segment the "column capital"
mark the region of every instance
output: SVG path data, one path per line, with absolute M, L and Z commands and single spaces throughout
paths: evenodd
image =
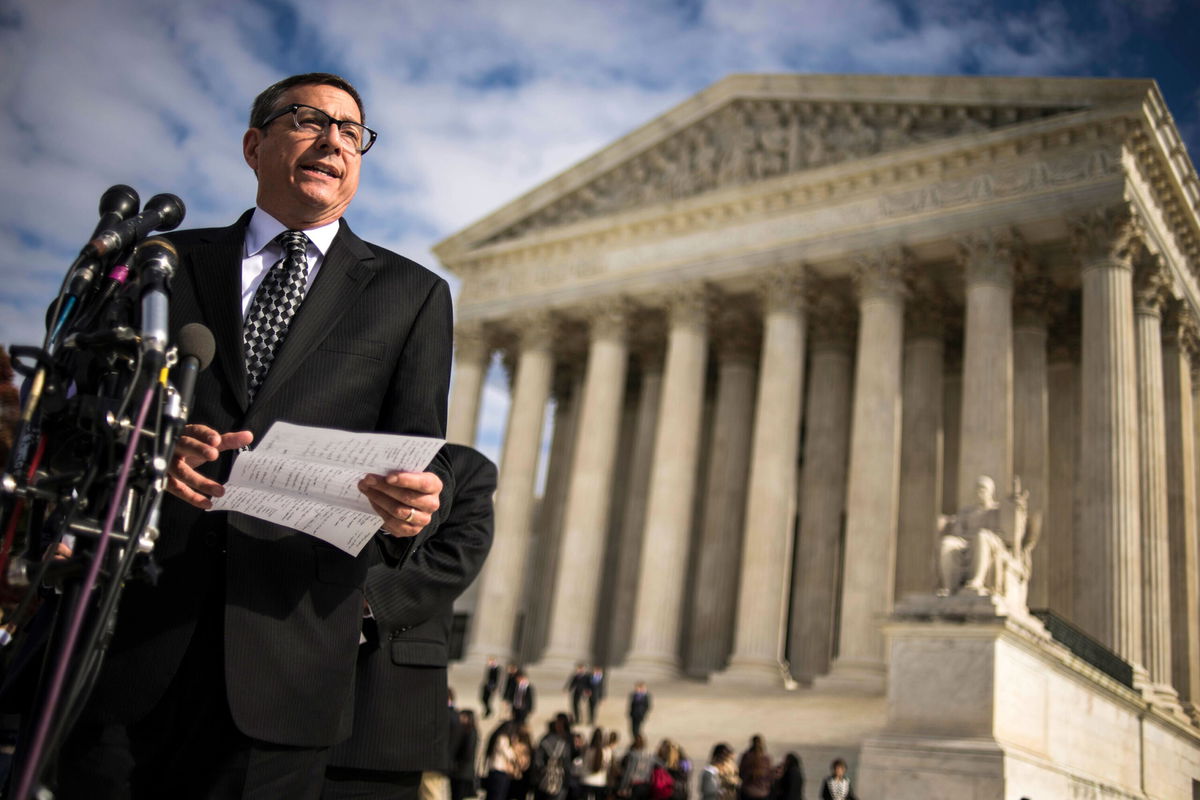
M 589 301 L 580 307 L 581 315 L 589 324 L 591 339 L 625 339 L 629 329 L 629 319 L 636 307 L 626 296 L 618 296 L 599 298 Z
M 960 264 L 965 272 L 967 286 L 984 284 L 1012 289 L 1016 264 L 1024 247 L 1022 240 L 1012 228 L 1002 226 L 974 231 L 956 238 Z
M 1068 219 L 1072 246 L 1083 270 L 1101 266 L 1132 269 L 1132 256 L 1135 243 L 1143 236 L 1144 226 L 1141 217 L 1130 203 L 1119 203 L 1087 212 Z
M 853 277 L 857 291 L 861 300 L 885 299 L 903 301 L 908 293 L 907 282 L 910 276 L 914 262 L 910 253 L 902 247 L 894 246 L 859 255 L 854 258 Z
M 807 301 L 811 323 L 809 327 L 813 349 L 834 350 L 852 352 L 855 344 L 855 334 L 857 330 L 857 309 L 842 288 L 828 281 L 810 282 Z
M 1131 259 L 1134 272 L 1134 304 L 1136 313 L 1151 316 L 1161 316 L 1170 297 L 1171 277 L 1165 261 L 1161 254 L 1151 252 L 1142 240 L 1138 240 L 1131 246 Z
M 505 321 L 516 335 L 521 350 L 536 349 L 548 349 L 555 343 L 559 329 L 559 321 L 554 315 L 545 311 L 533 311 L 514 315 Z
M 1165 300 L 1162 327 L 1164 343 L 1179 347 L 1196 367 L 1200 370 L 1200 323 L 1188 304 L 1182 299 L 1170 297 Z
M 483 360 L 493 348 L 493 338 L 482 321 L 473 321 L 457 322 L 454 327 L 454 344 L 455 354 L 458 358 L 468 360 Z
M 761 324 L 757 315 L 740 305 L 732 305 L 722 308 L 716 315 L 714 341 L 719 359 L 723 362 L 738 362 L 753 363 L 759 351 L 761 336 Z
M 757 289 L 762 300 L 764 311 L 768 313 L 778 310 L 803 309 L 806 299 L 806 287 L 808 280 L 808 269 L 805 264 L 780 264 L 769 269 L 759 277 Z
M 661 301 L 667 310 L 668 324 L 672 327 L 679 325 L 703 326 L 707 324 L 716 304 L 712 288 L 705 284 L 689 284 L 661 293 Z

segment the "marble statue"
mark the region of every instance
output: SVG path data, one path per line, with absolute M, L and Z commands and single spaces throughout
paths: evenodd
M 1035 543 L 1032 537 L 1026 538 L 1028 518 L 1028 492 L 1021 489 L 1019 478 L 1015 479 L 1012 494 L 1002 502 L 995 499 L 995 483 L 988 475 L 977 478 L 975 502 L 942 521 L 939 555 L 940 583 L 939 595 L 945 596 L 962 592 L 978 595 L 996 594 L 1021 605 L 1025 602 L 1030 566 L 1030 553 Z

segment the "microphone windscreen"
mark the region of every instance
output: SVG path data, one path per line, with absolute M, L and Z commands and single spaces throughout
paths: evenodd
M 151 213 L 161 215 L 158 224 L 152 229 L 160 231 L 169 231 L 175 229 L 182 221 L 186 213 L 185 205 L 179 197 L 173 194 L 165 193 L 153 196 L 147 202 L 143 210 L 143 214 Z
M 195 357 L 199 363 L 198 370 L 203 371 L 208 367 L 215 355 L 215 341 L 210 329 L 200 323 L 189 323 L 180 329 L 177 339 L 180 360 L 190 355 Z

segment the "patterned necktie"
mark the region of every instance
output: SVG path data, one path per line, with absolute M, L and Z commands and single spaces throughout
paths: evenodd
M 306 252 L 309 239 L 302 231 L 287 230 L 274 239 L 283 247 L 283 257 L 272 266 L 258 288 L 244 322 L 244 345 L 247 374 L 248 399 L 252 401 L 265 378 L 280 344 L 286 336 L 290 322 L 304 297 L 308 271 Z

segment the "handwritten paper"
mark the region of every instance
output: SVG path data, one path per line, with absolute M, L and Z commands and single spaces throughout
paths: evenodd
M 303 531 L 356 556 L 382 524 L 380 518 L 356 486 L 367 473 L 385 475 L 394 471 L 423 472 L 445 441 L 431 438 L 377 433 L 359 433 L 276 422 L 255 449 L 238 455 L 222 497 L 212 499 L 212 510 L 235 511 Z

